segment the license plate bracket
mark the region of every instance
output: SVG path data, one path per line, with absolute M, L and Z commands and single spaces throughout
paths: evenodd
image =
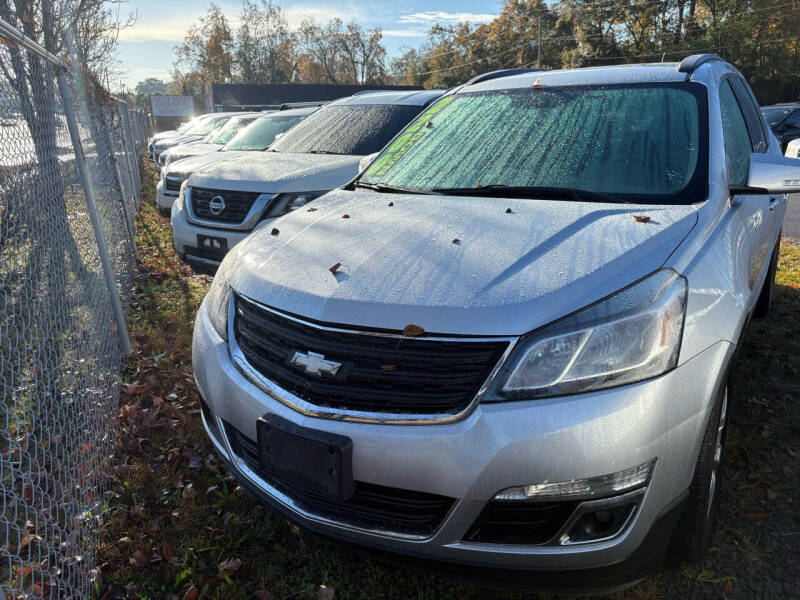
M 222 260 L 228 251 L 227 239 L 224 237 L 197 234 L 197 246 L 202 255 Z
M 352 440 L 346 436 L 303 427 L 273 414 L 265 414 L 257 421 L 257 431 L 260 467 L 266 475 L 272 474 L 278 479 L 313 493 L 319 494 L 336 501 L 345 501 L 352 497 L 355 487 L 352 471 Z

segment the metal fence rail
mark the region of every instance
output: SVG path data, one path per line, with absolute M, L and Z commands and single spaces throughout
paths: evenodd
M 130 351 L 124 315 L 132 285 L 135 262 L 134 217 L 139 195 L 139 158 L 144 148 L 147 123 L 144 115 L 112 97 L 76 65 L 67 65 L 0 19 L 0 173 L 0 462 L 0 590 L 5 598 L 84 598 L 93 592 L 97 522 L 101 518 L 106 478 L 114 438 L 121 359 Z

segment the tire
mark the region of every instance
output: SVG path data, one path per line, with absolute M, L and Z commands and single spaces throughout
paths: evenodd
M 681 561 L 694 562 L 700 560 L 709 547 L 714 530 L 718 503 L 720 475 L 722 464 L 722 451 L 724 444 L 731 397 L 731 380 L 730 371 L 726 374 L 725 382 L 718 393 L 707 425 L 685 507 L 671 539 L 669 551 L 670 558 Z
M 773 249 L 767 275 L 755 307 L 753 313 L 753 317 L 761 319 L 766 318 L 770 313 L 779 253 L 780 249 L 780 233 L 778 239 Z

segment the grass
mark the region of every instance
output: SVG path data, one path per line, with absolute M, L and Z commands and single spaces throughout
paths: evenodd
M 104 582 L 98 597 L 109 599 L 247 599 L 254 598 L 317 599 L 321 585 L 334 588 L 336 599 L 411 598 L 508 598 L 521 596 L 464 585 L 397 566 L 387 566 L 306 533 L 252 499 L 240 489 L 214 455 L 200 423 L 198 399 L 191 372 L 191 337 L 194 315 L 211 279 L 193 275 L 179 262 L 172 248 L 169 222 L 157 213 L 152 177 L 145 177 L 142 204 L 137 220 L 139 267 L 128 323 L 136 354 L 128 362 L 120 405 L 120 426 L 112 491 L 108 497 L 100 556 Z M 736 595 L 751 572 L 769 570 L 775 547 L 764 532 L 770 521 L 790 518 L 792 492 L 798 488 L 797 436 L 800 419 L 793 407 L 800 396 L 800 309 L 800 246 L 786 241 L 782 249 L 773 317 L 753 324 L 737 376 L 736 399 L 727 452 L 730 473 L 723 486 L 717 541 L 704 564 L 672 566 L 630 590 L 613 596 L 616 600 Z M 761 510 L 764 521 L 751 521 L 745 516 Z

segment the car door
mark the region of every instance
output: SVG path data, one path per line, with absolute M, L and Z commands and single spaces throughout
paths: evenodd
M 771 138 L 768 135 L 769 130 L 759 109 L 759 105 L 751 89 L 743 79 L 736 77 L 729 80 L 735 95 L 742 110 L 752 143 L 753 151 L 758 153 L 781 152 L 778 148 L 769 148 Z M 788 205 L 788 195 L 782 194 L 776 194 L 769 197 L 769 211 L 766 218 L 771 240 L 776 240 L 780 233 L 784 215 Z
M 772 230 L 770 226 L 770 197 L 765 195 L 750 195 L 741 194 L 731 197 L 730 239 L 735 279 L 747 285 L 747 308 L 751 307 L 757 298 L 764 272 L 767 267 L 769 251 L 771 247 Z M 729 185 L 745 186 L 747 182 L 749 169 L 750 154 L 763 148 L 758 140 L 754 143 L 741 106 L 732 86 L 733 76 L 721 81 L 719 93 Z

